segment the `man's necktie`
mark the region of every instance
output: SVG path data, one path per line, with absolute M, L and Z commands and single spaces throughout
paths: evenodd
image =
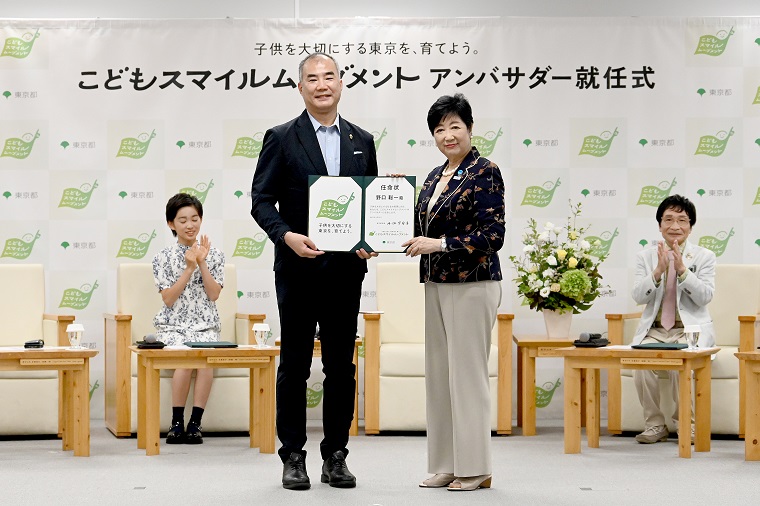
M 673 254 L 672 252 L 668 252 L 669 260 L 668 270 L 666 280 L 665 292 L 662 304 L 661 326 L 667 330 L 671 329 L 675 324 L 676 296 L 676 274 L 674 265 Z

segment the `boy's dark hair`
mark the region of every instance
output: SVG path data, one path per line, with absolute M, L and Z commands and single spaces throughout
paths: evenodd
M 195 208 L 200 218 L 203 218 L 203 206 L 199 199 L 194 196 L 184 193 L 178 193 L 170 198 L 167 203 L 165 213 L 167 222 L 173 222 L 178 212 L 181 208 L 191 206 Z M 176 237 L 177 235 L 176 231 L 172 229 L 173 236 Z
M 433 134 L 435 128 L 445 118 L 453 114 L 457 115 L 464 123 L 468 130 L 472 129 L 473 122 L 472 111 L 470 104 L 463 94 L 458 93 L 452 96 L 446 95 L 440 97 L 430 108 L 427 117 L 427 123 L 431 134 Z
M 697 218 L 695 205 L 687 198 L 681 195 L 675 194 L 664 199 L 660 204 L 656 212 L 656 217 L 658 224 L 661 224 L 662 217 L 665 211 L 672 208 L 674 211 L 678 212 L 685 211 L 689 218 L 691 228 L 695 225 Z

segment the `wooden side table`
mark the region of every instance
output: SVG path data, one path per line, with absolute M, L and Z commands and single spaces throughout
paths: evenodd
M 522 435 L 527 436 L 536 435 L 536 399 L 535 394 L 536 358 L 557 357 L 556 349 L 573 346 L 573 340 L 569 338 L 563 339 L 550 339 L 543 335 L 514 335 L 513 340 L 517 346 L 517 424 L 522 427 Z
M 744 423 L 745 461 L 756 461 L 760 460 L 760 352 L 756 351 L 735 353 L 735 355 L 743 366 L 744 374 L 744 383 L 743 398 L 739 401 L 744 403 L 745 407 L 744 416 Z

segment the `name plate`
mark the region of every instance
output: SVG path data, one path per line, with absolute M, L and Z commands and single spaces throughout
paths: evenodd
M 80 365 L 84 364 L 84 358 L 62 358 L 60 359 L 20 359 L 20 365 L 27 365 L 31 366 L 42 365 Z
M 623 365 L 660 365 L 675 366 L 683 364 L 683 360 L 674 358 L 673 359 L 661 358 L 621 358 L 620 362 L 622 366 Z
M 539 347 L 537 348 L 538 356 L 541 357 L 555 357 L 559 356 L 557 353 L 557 347 Z
M 267 363 L 270 361 L 270 357 L 207 357 L 207 363 L 212 364 L 244 364 Z

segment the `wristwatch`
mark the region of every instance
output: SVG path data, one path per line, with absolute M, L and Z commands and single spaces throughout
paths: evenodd
M 441 252 L 446 252 L 447 248 L 447 244 L 446 239 L 447 238 L 443 237 L 441 239 Z

